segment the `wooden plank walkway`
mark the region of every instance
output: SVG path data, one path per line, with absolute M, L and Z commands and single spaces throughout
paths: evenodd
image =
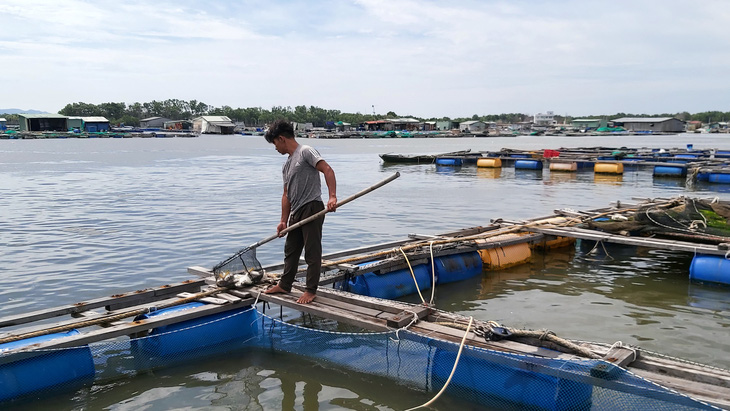
M 574 227 L 528 227 L 526 231 L 536 232 L 548 235 L 560 236 L 588 240 L 620 244 L 653 248 L 676 251 L 724 256 L 728 253 L 728 249 L 715 245 L 657 238 L 623 236 L 600 231 Z

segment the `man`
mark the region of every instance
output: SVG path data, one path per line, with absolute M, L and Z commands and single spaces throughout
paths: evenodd
M 277 227 L 277 233 L 281 233 L 287 226 L 294 224 L 325 209 L 321 196 L 321 186 L 319 173 L 323 174 L 330 194 L 326 206 L 329 211 L 335 211 L 337 205 L 336 190 L 336 180 L 334 171 L 315 149 L 309 146 L 297 144 L 292 124 L 283 120 L 278 120 L 270 125 L 265 135 L 266 141 L 273 144 L 278 152 L 289 157 L 282 168 L 283 180 L 283 192 L 281 204 L 281 219 Z M 324 216 L 289 232 L 286 239 L 284 252 L 285 256 L 283 273 L 279 282 L 264 293 L 290 293 L 298 267 L 298 262 L 303 249 L 307 265 L 306 290 L 297 302 L 301 304 L 307 304 L 314 300 L 319 281 L 321 269 L 322 246 L 321 241 Z

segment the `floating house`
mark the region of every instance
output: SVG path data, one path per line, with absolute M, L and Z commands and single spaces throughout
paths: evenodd
M 296 122 L 292 122 L 293 128 L 294 126 L 295 131 L 307 132 L 311 131 L 314 127 L 312 123 L 311 122 L 307 123 Z
M 197 133 L 206 134 L 233 134 L 236 126 L 228 116 L 201 116 L 193 119 L 193 131 Z
M 600 127 L 606 127 L 605 120 L 597 119 L 574 119 L 572 122 L 572 126 L 576 129 L 583 130 L 592 129 L 596 129 Z
M 69 117 L 58 114 L 47 114 L 18 114 L 19 126 L 19 131 L 60 131 L 64 132 L 68 130 L 67 122 Z
M 3 131 L 7 129 L 7 124 L 6 126 L 7 120 L 4 118 L 0 118 L 0 131 Z
M 638 132 L 660 132 L 679 133 L 685 131 L 685 122 L 675 118 L 668 117 L 650 118 L 651 117 L 643 118 L 624 117 L 612 120 L 615 126 L 620 126 L 629 131 Z
M 459 124 L 460 123 L 449 120 L 445 120 L 441 121 L 437 121 L 436 124 L 436 129 L 438 130 L 447 131 L 459 128 Z
M 69 116 L 67 120 L 67 125 L 68 131 L 72 131 L 76 130 L 80 131 L 84 130 L 84 122 L 82 117 L 76 116 Z
M 109 120 L 104 117 L 100 116 L 94 116 L 90 117 L 82 117 L 83 122 L 84 126 L 84 131 L 89 132 L 105 132 L 109 131 L 110 127 Z
M 394 119 L 386 119 L 391 122 L 393 126 L 392 130 L 406 131 L 410 131 L 419 130 L 421 123 L 419 120 L 412 118 L 396 118 Z
M 394 130 L 392 121 L 388 120 L 375 120 L 371 121 L 365 121 L 365 125 L 368 131 L 390 131 Z
M 172 121 L 172 119 L 161 117 L 148 117 L 150 118 L 140 119 L 140 128 L 163 128 L 165 122 Z
M 459 129 L 463 132 L 467 132 L 478 133 L 486 131 L 486 123 L 478 120 L 473 120 L 471 121 L 467 121 L 459 123 Z
M 341 121 L 339 121 L 334 123 L 335 127 L 337 130 L 338 131 L 342 131 L 342 132 L 351 130 L 351 125 L 352 124 Z
M 165 130 L 188 131 L 192 130 L 193 126 L 193 122 L 189 120 L 170 120 L 172 121 L 167 121 L 163 123 L 163 127 Z

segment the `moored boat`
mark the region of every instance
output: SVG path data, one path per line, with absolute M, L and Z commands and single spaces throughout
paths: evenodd
M 435 162 L 437 157 L 450 156 L 456 156 L 468 154 L 472 151 L 469 149 L 465 150 L 439 154 L 403 154 L 387 153 L 378 155 L 386 163 L 422 164 L 431 164 Z

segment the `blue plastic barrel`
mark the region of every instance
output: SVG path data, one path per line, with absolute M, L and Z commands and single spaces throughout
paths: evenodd
M 702 181 L 706 182 L 709 181 L 709 177 L 710 173 L 704 172 L 699 172 L 697 175 L 697 181 Z
M 206 354 L 217 352 L 219 347 L 230 348 L 243 343 L 250 338 L 257 335 L 257 328 L 258 318 L 256 310 L 249 305 L 236 309 L 222 312 L 154 328 L 148 337 L 133 340 L 132 344 L 136 355 L 142 354 L 145 358 L 176 356 L 190 358 L 187 354 L 194 355 Z M 156 311 L 136 317 L 135 321 L 162 316 L 193 308 L 204 306 L 205 303 L 193 302 Z
M 350 291 L 357 294 L 387 299 L 394 299 L 417 292 L 416 285 L 411 274 L 409 269 L 405 268 L 384 274 L 367 273 L 358 276 L 350 281 Z M 423 290 L 429 288 L 431 284 L 431 274 L 429 265 L 423 264 L 412 267 L 418 284 L 418 289 Z
M 494 407 L 494 399 L 500 399 L 511 405 L 517 405 L 521 409 L 562 410 L 586 410 L 591 408 L 592 385 L 559 378 L 526 370 L 530 367 L 516 365 L 522 361 L 518 355 L 509 360 L 510 354 L 496 354 L 479 350 L 465 350 L 460 357 L 458 366 L 446 391 L 457 395 L 462 399 Z M 456 352 L 438 347 L 434 355 L 431 376 L 433 390 L 440 390 L 449 376 L 456 360 Z M 549 369 L 565 369 L 565 361 L 545 359 L 539 364 Z M 494 361 L 496 355 L 505 356 Z M 514 362 L 514 367 L 507 365 Z
M 535 170 L 539 169 L 543 169 L 543 165 L 542 161 L 538 160 L 517 160 L 514 164 L 515 169 L 531 169 Z
M 690 268 L 690 280 L 726 284 L 730 284 L 730 260 L 725 259 L 723 256 L 705 255 L 698 254 L 693 259 Z
M 708 180 L 710 183 L 729 184 L 730 184 L 730 174 L 722 173 L 709 173 Z
M 93 358 L 89 347 L 85 345 L 81 347 L 50 351 L 34 356 L 28 357 L 24 355 L 19 360 L 0 365 L 0 402 L 17 398 L 34 393 L 45 396 L 52 391 L 68 391 L 77 389 L 93 381 L 95 373 Z M 24 339 L 8 343 L 0 344 L 0 353 L 6 351 L 65 337 L 79 334 L 78 330 L 72 330 L 65 333 L 57 333 Z
M 436 158 L 435 163 L 437 165 L 454 166 L 458 166 L 462 165 L 462 159 L 460 158 L 443 158 L 440 157 Z
M 653 175 L 658 176 L 672 176 L 681 177 L 686 176 L 687 172 L 686 167 L 672 166 L 660 166 L 658 165 L 654 167 Z
M 510 157 L 513 158 L 531 158 L 531 155 L 529 154 L 510 154 Z
M 437 284 L 448 283 L 467 279 L 481 274 L 483 263 L 480 254 L 476 251 L 472 252 L 439 257 L 435 258 L 434 265 L 437 280 Z
M 696 159 L 698 156 L 694 154 L 678 154 L 674 156 L 676 157 L 674 158 L 683 159 Z

